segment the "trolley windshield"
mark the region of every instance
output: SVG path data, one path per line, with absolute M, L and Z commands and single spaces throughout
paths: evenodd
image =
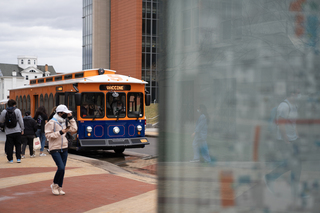
M 108 92 L 105 97 L 103 93 L 83 92 L 81 97 L 80 116 L 83 118 L 102 118 L 106 116 L 108 118 L 125 118 L 126 116 L 129 118 L 142 118 L 144 113 L 144 102 L 143 97 L 144 97 L 143 93 L 139 92 L 131 92 L 127 93 L 121 92 Z M 106 102 L 106 107 L 104 106 Z

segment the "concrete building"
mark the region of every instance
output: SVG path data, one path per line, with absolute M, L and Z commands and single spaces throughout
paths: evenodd
M 55 75 L 56 73 L 55 69 L 51 66 L 45 65 L 38 65 L 38 58 L 35 56 L 18 56 L 17 61 L 18 59 L 18 64 L 12 64 L 0 63 L 0 100 L 6 99 L 9 94 L 9 89 L 20 87 L 29 84 L 29 80 L 32 79 L 39 78 L 51 75 Z
M 152 100 L 157 99 L 157 79 L 158 73 L 157 64 L 158 50 L 157 52 L 158 36 L 157 28 L 158 22 L 158 0 L 123 1 L 111 0 L 83 0 L 83 69 L 100 68 L 106 68 L 115 70 L 120 74 L 129 75 L 136 78 L 144 80 L 148 82 L 147 89 L 152 96 Z

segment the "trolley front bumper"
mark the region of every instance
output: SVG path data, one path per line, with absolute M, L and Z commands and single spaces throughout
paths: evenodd
M 105 139 L 79 139 L 80 145 L 80 146 L 84 148 L 88 147 L 93 147 L 105 149 L 111 148 L 110 149 L 117 147 L 132 148 L 140 148 L 150 144 L 148 141 L 148 139 L 144 137 L 141 137 L 137 138 L 119 138 L 115 139 L 111 138 Z

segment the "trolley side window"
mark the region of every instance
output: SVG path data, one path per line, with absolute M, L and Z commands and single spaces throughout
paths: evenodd
M 112 92 L 108 92 L 106 96 L 107 96 L 107 117 L 110 118 L 124 118 L 126 115 L 126 108 L 125 110 L 126 102 L 126 94 L 124 93 Z
M 67 103 L 68 109 L 72 111 L 72 115 L 75 117 L 76 117 L 76 108 L 75 101 L 75 97 L 74 93 L 66 93 L 67 97 Z
M 65 106 L 65 93 L 56 93 L 56 106 L 61 105 L 59 104 L 64 104 Z M 41 100 L 40 101 L 41 103 Z
M 84 118 L 91 118 L 95 117 L 96 118 L 103 118 L 104 116 L 104 93 L 95 93 L 90 92 L 86 93 L 82 93 L 81 103 L 82 103 L 80 107 L 80 116 Z
M 128 112 L 128 117 L 132 118 L 136 118 L 144 116 L 143 115 L 143 93 L 138 93 L 139 92 L 135 93 L 128 93 L 127 99 L 128 101 L 128 108 L 127 106 Z

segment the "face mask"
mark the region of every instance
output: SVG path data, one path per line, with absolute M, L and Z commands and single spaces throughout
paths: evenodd
M 61 116 L 63 119 L 66 119 L 68 115 L 65 113 Z

